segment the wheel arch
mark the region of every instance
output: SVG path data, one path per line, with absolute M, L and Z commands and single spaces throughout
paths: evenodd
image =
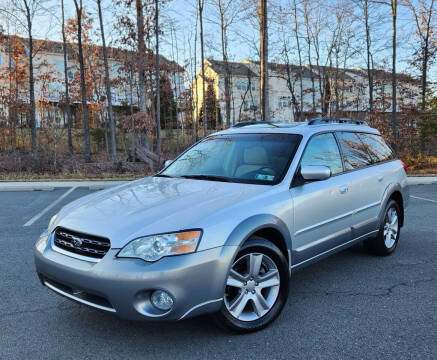
M 286 224 L 279 218 L 273 215 L 267 214 L 260 214 L 249 218 L 240 223 L 232 232 L 226 241 L 225 245 L 241 247 L 251 236 L 260 236 L 270 241 L 278 247 L 283 253 L 290 267 L 291 264 L 291 258 L 292 242 L 290 233 Z
M 400 226 L 402 227 L 404 224 L 404 202 L 403 197 L 401 192 L 397 190 L 396 190 L 390 195 L 389 200 L 393 200 L 398 204 L 400 211 Z
M 381 205 L 378 218 L 380 223 L 383 220 L 385 208 L 390 200 L 394 200 L 399 206 L 401 214 L 400 215 L 400 226 L 402 227 L 404 224 L 404 197 L 402 193 L 402 186 L 398 183 L 392 183 L 386 188 Z

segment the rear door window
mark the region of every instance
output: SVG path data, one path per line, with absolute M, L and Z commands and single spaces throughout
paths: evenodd
M 342 172 L 343 170 L 340 152 L 334 136 L 332 133 L 325 133 L 316 135 L 311 138 L 306 148 L 301 161 L 301 166 L 318 165 L 330 167 L 332 175 Z
M 338 139 L 343 153 L 345 170 L 351 170 L 367 166 L 376 162 L 374 160 L 367 150 L 367 147 L 359 137 L 358 134 L 351 132 L 336 132 L 337 137 Z
M 380 162 L 392 160 L 396 157 L 395 156 L 392 150 L 388 144 L 387 144 L 382 136 L 374 134 L 370 134 L 360 133 L 358 135 L 362 141 L 366 146 L 368 152 L 372 158 L 376 162 Z

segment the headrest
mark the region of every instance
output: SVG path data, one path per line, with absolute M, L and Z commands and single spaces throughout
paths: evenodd
M 256 165 L 264 165 L 268 164 L 268 159 L 266 151 L 263 147 L 258 146 L 254 146 L 254 147 L 247 148 L 244 150 L 243 159 L 245 164 Z

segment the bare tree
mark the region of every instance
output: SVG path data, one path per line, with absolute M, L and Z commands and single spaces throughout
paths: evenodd
M 396 72 L 397 52 L 397 22 L 398 0 L 390 0 L 389 4 L 391 9 L 392 23 L 392 81 L 391 79 L 392 85 L 392 130 L 393 142 L 396 147 L 397 145 L 398 136 L 397 127 L 397 76 Z
M 24 9 L 27 25 L 28 38 L 29 64 L 29 86 L 30 108 L 29 113 L 30 117 L 31 133 L 31 148 L 33 153 L 37 152 L 36 151 L 36 129 L 35 100 L 34 79 L 34 75 L 33 58 L 34 54 L 33 47 L 33 37 L 32 32 L 33 22 L 33 18 L 37 9 L 39 5 L 36 0 L 23 0 Z
M 82 104 L 83 118 L 84 140 L 84 157 L 86 163 L 91 161 L 90 145 L 89 122 L 87 104 L 87 95 L 85 79 L 85 71 L 83 50 L 82 43 L 82 18 L 84 11 L 83 7 L 82 0 L 73 0 L 75 5 L 76 13 L 77 29 L 78 51 L 80 74 L 81 100 Z
M 136 9 L 137 43 L 137 53 L 138 57 L 137 61 L 138 71 L 138 89 L 139 103 L 140 111 L 145 113 L 147 111 L 146 104 L 146 98 L 145 75 L 145 68 L 144 59 L 146 52 L 145 40 L 144 21 L 143 4 L 142 0 L 135 0 Z
M 115 130 L 113 111 L 112 104 L 112 98 L 109 71 L 107 53 L 106 43 L 104 29 L 102 14 L 101 4 L 101 0 L 97 0 L 99 21 L 100 25 L 104 63 L 105 77 L 105 85 L 106 95 L 108 107 L 108 113 L 110 130 L 111 140 L 111 157 L 114 162 L 117 158 Z
M 225 66 L 224 83 L 225 110 L 226 114 L 226 126 L 229 127 L 231 123 L 231 111 L 232 87 L 231 78 L 232 76 L 229 62 L 228 49 L 228 32 L 229 28 L 239 17 L 240 6 L 236 0 L 211 0 L 211 4 L 217 9 L 218 16 L 218 20 L 212 19 L 210 21 L 215 24 L 220 26 L 221 48 L 222 62 L 223 60 Z
M 372 114 L 373 112 L 373 72 L 373 56 L 371 50 L 371 39 L 370 35 L 369 14 L 369 0 L 363 0 L 363 9 L 365 26 L 366 42 L 366 47 L 367 69 L 368 82 L 369 96 L 369 113 Z
M 299 18 L 297 5 L 297 1 L 293 0 L 293 4 L 292 6 L 293 12 L 294 28 L 294 32 L 296 44 L 296 48 L 298 56 L 298 61 L 299 69 L 298 73 L 300 88 L 300 107 L 299 120 L 303 122 L 303 113 L 304 109 L 303 100 L 303 91 L 302 68 L 302 56 L 300 44 L 299 23 Z
M 159 53 L 159 1 L 155 0 L 155 44 L 156 48 L 155 57 L 155 65 L 156 95 L 155 93 L 156 101 L 156 123 L 157 145 L 157 154 L 160 159 L 161 153 L 161 127 L 160 112 L 161 114 L 160 107 L 160 76 Z
M 268 23 L 267 12 L 267 0 L 259 0 L 258 11 L 259 20 L 260 28 L 260 99 L 261 121 L 269 121 L 269 95 L 268 72 L 268 28 L 267 21 Z
M 69 90 L 68 69 L 67 43 L 66 39 L 65 28 L 65 17 L 64 4 L 64 0 L 61 1 L 62 32 L 63 48 L 64 70 L 65 95 L 65 102 L 67 117 L 67 128 L 68 144 L 68 148 L 71 155 L 73 153 L 72 134 L 72 122 L 71 103 Z
M 13 2 L 14 7 L 7 5 L 4 7 L 0 4 L 0 12 L 4 13 L 6 16 L 15 18 L 17 21 L 19 26 L 23 28 L 27 35 L 27 46 L 28 50 L 27 54 L 28 62 L 28 69 L 29 99 L 30 104 L 28 114 L 29 112 L 29 120 L 31 131 L 31 147 L 32 153 L 36 153 L 36 120 L 35 99 L 34 60 L 35 53 L 33 35 L 33 31 L 34 19 L 45 7 L 47 0 L 17 0 Z
M 204 4 L 204 0 L 198 0 L 198 12 L 199 16 L 200 34 L 201 56 L 202 90 L 202 95 L 203 117 L 203 122 L 204 136 L 208 135 L 207 134 L 207 124 L 206 101 L 205 78 L 204 50 L 204 45 L 203 22 L 203 16 Z
M 303 4 L 303 13 L 305 24 L 306 35 L 305 38 L 307 45 L 307 56 L 310 73 L 311 83 L 312 105 L 312 112 L 314 113 L 316 110 L 316 104 L 315 97 L 316 93 L 315 88 L 315 78 L 313 70 L 312 59 L 312 40 L 310 24 L 310 16 L 311 10 L 310 6 L 311 2 L 309 0 L 305 0 Z
M 407 1 L 406 4 L 411 11 L 416 25 L 416 33 L 419 39 L 419 47 L 416 51 L 416 59 L 412 62 L 417 64 L 421 72 L 421 80 L 422 84 L 421 89 L 421 102 L 420 106 L 422 110 L 425 110 L 426 106 L 428 83 L 427 85 L 427 79 L 429 64 L 435 55 L 437 50 L 435 42 L 435 25 L 433 24 L 434 6 L 435 0 L 419 0 L 417 5 L 411 1 Z
M 277 71 L 275 71 L 277 77 L 285 80 L 288 89 L 290 93 L 293 117 L 293 121 L 295 122 L 301 112 L 300 104 L 296 96 L 296 92 L 295 88 L 297 77 L 301 76 L 295 66 L 291 62 L 290 56 L 295 53 L 295 52 L 290 43 L 289 28 L 288 30 L 289 20 L 288 13 L 280 6 L 277 10 L 280 15 L 276 19 L 279 25 L 278 34 L 280 34 L 280 57 L 281 61 L 284 65 L 284 69 L 279 65 Z
M 198 18 L 198 9 L 196 9 L 195 23 L 194 30 L 192 34 L 194 38 L 193 41 L 194 43 L 192 48 L 191 41 L 188 41 L 190 58 L 190 66 L 192 78 L 190 83 L 195 84 L 196 93 L 195 102 L 194 104 L 194 99 L 193 92 L 191 92 L 191 109 L 192 131 L 192 142 L 198 141 L 198 129 L 196 119 L 198 119 L 198 114 L 194 114 L 197 112 L 198 108 L 199 90 L 197 74 L 197 54 Z

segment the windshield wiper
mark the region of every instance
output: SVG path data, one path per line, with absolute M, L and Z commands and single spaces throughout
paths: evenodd
M 168 178 L 172 178 L 174 177 L 166 174 L 157 174 L 153 176 L 156 177 L 163 177 Z
M 181 178 L 192 179 L 206 180 L 215 181 L 228 182 L 232 182 L 232 180 L 226 177 L 211 175 L 204 175 L 198 174 L 200 175 L 184 175 L 180 176 Z

